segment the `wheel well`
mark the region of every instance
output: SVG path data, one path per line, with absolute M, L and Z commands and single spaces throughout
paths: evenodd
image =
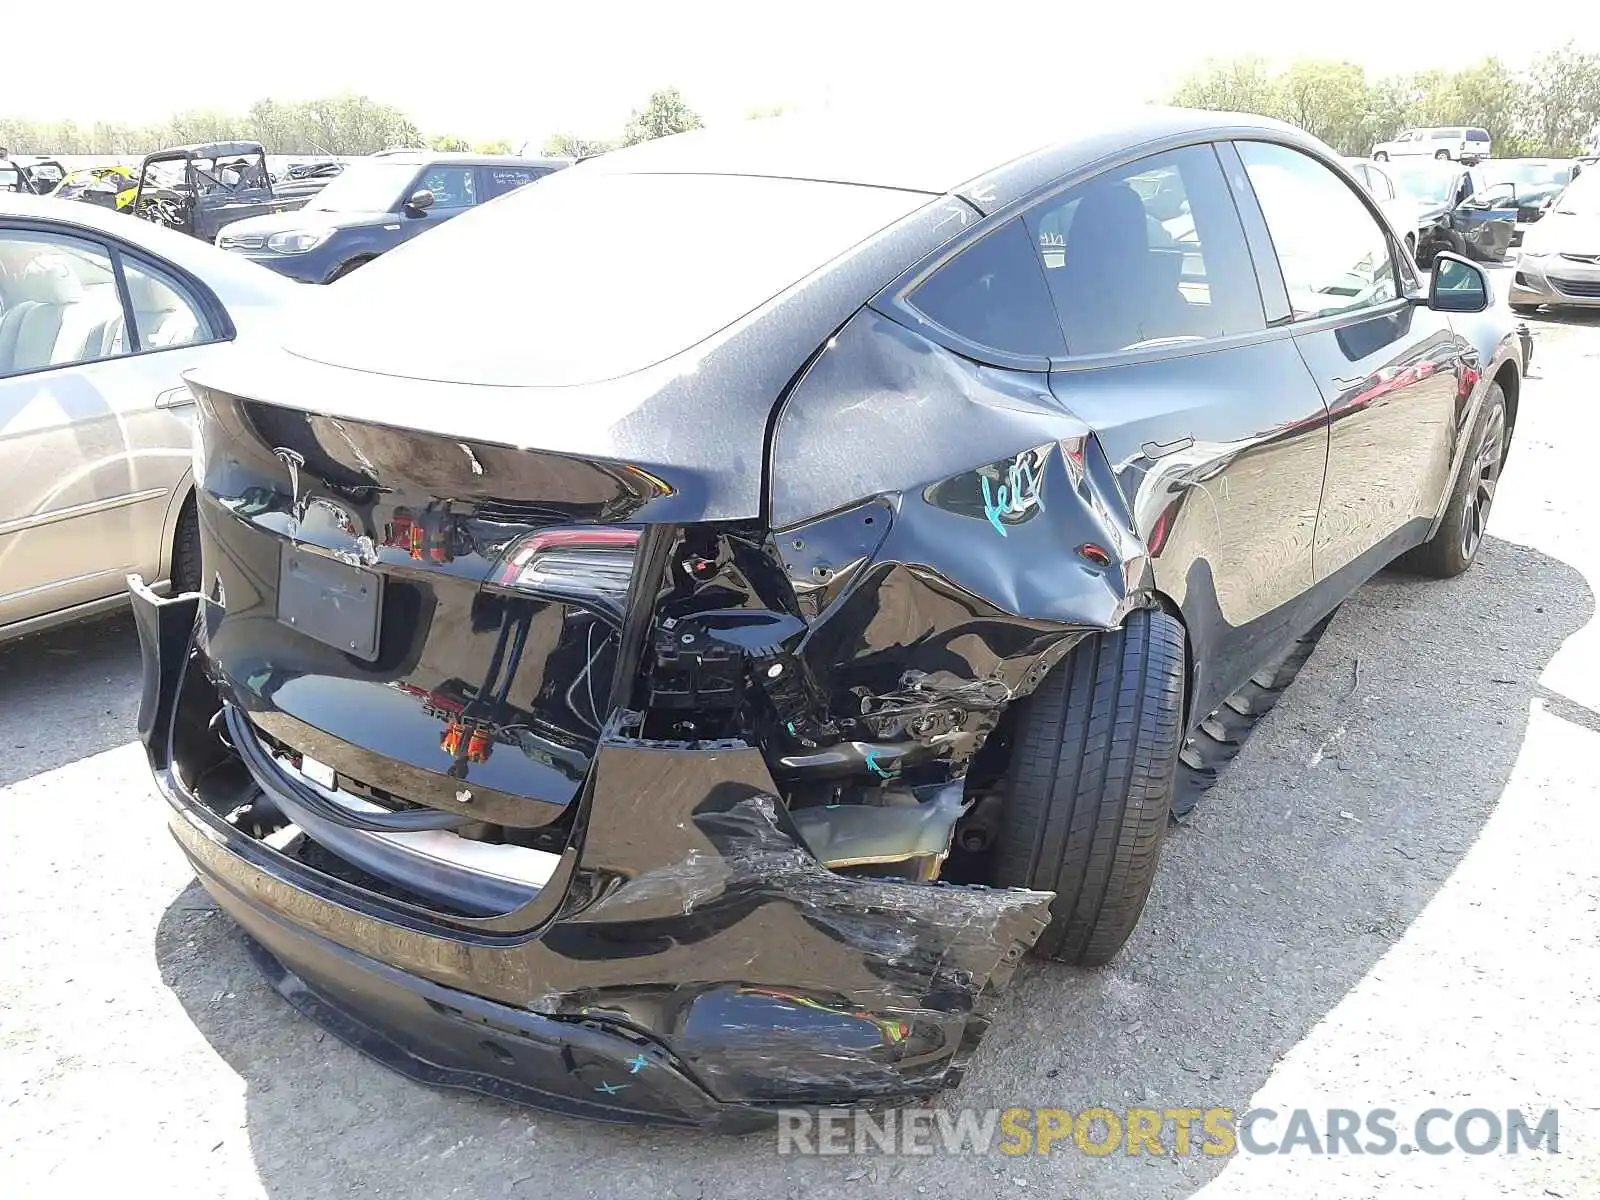
M 341 263 L 327 278 L 330 283 L 374 259 L 379 255 L 370 253 L 362 253 L 353 256 Z
M 1506 445 L 1508 454 L 1510 445 L 1510 435 L 1515 427 L 1520 389 L 1520 374 L 1512 363 L 1508 361 L 1502 365 L 1495 377 L 1495 382 L 1501 387 L 1505 400 L 1507 427 L 1507 438 Z

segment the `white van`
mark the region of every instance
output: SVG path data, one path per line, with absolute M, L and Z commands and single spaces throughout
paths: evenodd
M 1489 159 L 1491 155 L 1491 140 L 1487 130 L 1471 127 L 1441 127 L 1406 130 L 1391 141 L 1376 143 L 1369 157 L 1380 162 L 1393 158 L 1417 156 L 1451 160 L 1469 164 Z

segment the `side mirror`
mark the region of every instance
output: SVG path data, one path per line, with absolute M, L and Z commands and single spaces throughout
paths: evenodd
M 405 208 L 409 214 L 419 216 L 434 205 L 435 201 L 434 193 L 430 189 L 424 188 L 419 188 L 410 195 L 406 201 Z
M 1454 253 L 1439 251 L 1434 260 L 1428 300 L 1429 308 L 1436 311 L 1469 313 L 1482 312 L 1489 308 L 1492 298 L 1487 275 L 1478 265 Z

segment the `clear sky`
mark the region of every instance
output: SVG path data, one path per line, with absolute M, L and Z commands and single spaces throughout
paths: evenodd
M 1158 98 L 1206 56 L 1256 52 L 1282 63 L 1300 56 L 1349 57 L 1375 74 L 1465 64 L 1492 52 L 1513 66 L 1572 37 L 1585 49 L 1600 50 L 1600 5 L 1593 0 L 1514 4 L 1499 0 L 1282 2 L 1259 0 L 967 0 L 963 3 L 858 0 L 641 2 L 637 0 L 541 0 L 521 6 L 480 0 L 394 0 L 390 3 L 212 0 L 156 8 L 128 0 L 7 0 L 0 35 L 0 113 L 47 119 L 150 121 L 182 108 L 242 109 L 262 95 L 291 101 L 348 90 L 400 105 L 427 131 L 522 140 L 561 130 L 593 136 L 613 135 L 653 88 L 675 84 L 708 121 L 737 119 L 756 106 L 808 107 L 908 103 L 953 87 L 1044 104 Z

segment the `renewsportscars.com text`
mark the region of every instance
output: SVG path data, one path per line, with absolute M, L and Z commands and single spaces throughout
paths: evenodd
M 1240 1113 L 1224 1107 L 1189 1107 L 1069 1110 L 1064 1108 L 944 1109 L 906 1108 L 875 1112 L 854 1109 L 780 1111 L 777 1132 L 779 1154 L 823 1155 L 876 1154 L 914 1155 L 999 1153 L 1014 1156 L 1071 1152 L 1093 1156 L 1281 1154 L 1337 1155 L 1559 1153 L 1559 1112 L 1553 1108 L 1534 1115 L 1519 1109 L 1429 1108 L 1404 1119 L 1393 1109 L 1253 1109 Z

